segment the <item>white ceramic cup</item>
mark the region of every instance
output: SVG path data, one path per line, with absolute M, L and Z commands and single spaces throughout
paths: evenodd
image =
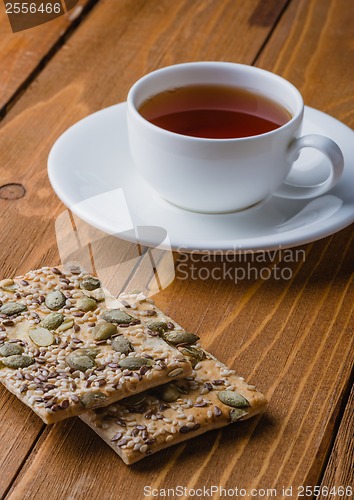
M 312 198 L 325 193 L 336 184 L 343 170 L 343 156 L 338 146 L 329 138 L 317 135 L 299 137 L 304 108 L 303 100 L 298 90 L 289 82 L 275 74 L 255 67 L 227 62 L 193 62 L 162 68 L 146 75 L 134 84 L 128 94 L 127 103 L 128 133 L 131 152 L 138 171 L 152 189 L 165 199 L 180 207 L 197 212 L 218 213 L 243 210 L 273 195 L 289 198 Z M 145 100 L 161 92 L 171 89 L 196 84 L 214 84 L 240 87 L 267 97 L 287 109 L 292 117 L 286 124 L 274 130 L 260 135 L 233 139 L 212 139 L 186 136 L 163 129 L 149 122 L 137 111 Z M 293 163 L 297 158 L 301 149 L 306 147 L 315 148 L 328 157 L 330 165 L 329 174 L 326 180 L 316 185 L 304 186 L 301 180 L 301 171 L 294 172 Z M 290 184 L 286 179 L 291 170 L 291 178 L 300 179 L 299 185 Z

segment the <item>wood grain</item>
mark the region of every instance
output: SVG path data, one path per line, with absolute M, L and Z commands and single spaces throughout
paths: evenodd
M 17 200 L 0 199 L 1 243 L 0 247 L 1 275 L 8 276 L 45 265 L 57 264 L 59 259 L 53 222 L 65 210 L 50 187 L 46 172 L 46 160 L 52 144 L 64 130 L 79 119 L 96 110 L 123 100 L 132 82 L 144 73 L 162 65 L 190 59 L 229 59 L 251 63 L 269 33 L 270 27 L 255 26 L 250 28 L 246 21 L 257 6 L 257 2 L 226 1 L 171 2 L 167 0 L 158 2 L 126 1 L 118 2 L 100 2 L 2 121 L 0 144 L 2 155 L 2 168 L 0 172 L 0 186 L 16 182 L 24 186 L 27 195 Z M 18 432 L 9 431 L 16 416 L 14 398 L 0 388 L 2 401 L 9 401 L 8 411 L 14 414 L 2 419 L 2 430 L 7 439 L 0 442 L 0 457 L 8 456 L 7 475 L 2 484 L 1 494 L 5 491 L 31 447 L 31 442 L 42 429 L 40 421 L 23 406 L 23 419 L 17 419 Z M 15 447 L 18 436 L 27 430 L 26 418 L 35 419 L 32 433 L 22 444 L 20 457 Z M 285 2 L 279 1 L 276 8 L 280 10 Z M 240 36 L 246 43 L 239 44 Z
M 117 490 L 121 499 L 142 498 L 144 485 L 159 487 L 218 485 L 225 487 L 266 488 L 317 483 L 322 474 L 338 422 L 341 400 L 347 388 L 353 357 L 353 266 L 354 236 L 351 227 L 333 236 L 304 247 L 287 263 L 284 253 L 266 255 L 263 262 L 252 255 L 229 262 L 220 258 L 214 262 L 194 261 L 195 257 L 179 258 L 174 282 L 156 297 L 159 306 L 189 330 L 198 332 L 205 346 L 265 392 L 271 400 L 265 417 L 200 437 L 188 443 L 164 451 L 128 468 L 80 421 L 65 422 L 46 429 L 32 450 L 30 442 L 23 447 L 22 459 L 29 456 L 12 484 L 20 466 L 11 465 L 7 478 L 10 499 L 43 498 L 117 498 Z M 271 24 L 260 21 L 260 1 L 140 1 L 102 1 L 47 66 L 6 117 L 0 135 L 0 146 L 3 153 L 2 183 L 19 182 L 26 188 L 26 196 L 16 200 L 0 200 L 1 227 L 0 250 L 3 276 L 58 261 L 53 221 L 64 209 L 53 194 L 46 177 L 45 164 L 51 144 L 71 124 L 91 112 L 124 99 L 131 83 L 144 73 L 164 65 L 183 61 L 216 59 L 251 63 L 261 51 L 257 64 L 284 75 L 300 87 L 308 104 L 330 112 L 350 125 L 354 117 L 347 109 L 353 96 L 352 77 L 347 59 L 338 52 L 348 46 L 351 35 L 349 17 L 351 12 L 344 0 L 291 1 L 273 32 Z M 0 441 L 0 455 L 15 445 L 19 437 L 10 430 L 16 414 L 9 396 L 8 417 L 1 416 L 7 447 Z M 216 266 L 230 273 L 223 281 L 213 280 L 209 274 Z M 291 271 L 289 279 L 277 280 L 272 272 L 287 267 Z M 329 73 L 324 85 L 313 69 L 326 65 Z M 246 272 L 254 268 L 249 279 L 236 279 L 234 272 L 238 269 Z M 30 413 L 24 408 L 18 431 L 25 431 L 24 420 Z M 264 267 L 271 271 L 271 279 L 262 279 L 259 275 Z M 275 8 L 282 12 L 286 2 L 275 2 Z M 16 464 L 17 454 L 14 450 L 12 462 Z M 37 421 L 37 437 L 42 429 Z
M 3 495 L 10 485 L 14 475 L 19 471 L 39 433 L 44 429 L 44 425 L 36 415 L 32 412 L 24 411 L 24 406 L 18 399 L 11 395 L 1 386 L 0 395 L 0 403 L 2 424 L 0 427 L 0 440 L 1 444 L 0 465 L 2 472 L 0 478 L 0 494 Z
M 52 50 L 60 38 L 64 36 L 73 23 L 77 23 L 84 7 L 93 2 L 90 0 L 80 0 L 77 6 L 72 11 L 67 14 L 47 23 L 31 29 L 15 33 L 13 33 L 6 13 L 4 3 L 0 1 L 0 116 L 8 104 L 21 89 L 25 88 L 25 83 L 33 72 L 37 71 L 39 66 L 44 64 L 44 60 Z
M 299 0 L 291 3 L 279 25 L 268 42 L 266 47 L 256 62 L 257 66 L 269 69 L 289 79 L 301 92 L 307 105 L 314 107 L 338 118 L 352 128 L 354 121 L 354 89 L 352 84 L 353 74 L 353 65 L 349 63 L 353 57 L 353 42 L 352 29 L 354 18 L 354 3 L 343 0 L 331 0 L 315 1 Z
M 342 490 L 338 488 L 344 488 L 345 494 L 340 495 L 345 499 L 353 497 L 349 489 L 346 490 L 347 486 L 353 489 L 354 481 L 354 445 L 353 441 L 354 427 L 354 389 L 352 388 L 345 412 L 332 450 L 326 471 L 322 480 L 321 485 L 324 489 L 323 493 L 318 496 L 319 500 L 326 498 L 327 487 L 330 492 L 334 487 L 338 493 Z

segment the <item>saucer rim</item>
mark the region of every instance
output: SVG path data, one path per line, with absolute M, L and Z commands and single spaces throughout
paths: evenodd
M 209 252 L 241 254 L 247 252 L 262 252 L 287 249 L 308 244 L 334 234 L 349 226 L 354 220 L 354 198 L 352 202 L 352 210 L 338 220 L 338 212 L 344 212 L 344 207 L 340 208 L 336 214 L 331 215 L 324 223 L 313 223 L 307 224 L 303 227 L 313 226 L 311 231 L 304 235 L 299 235 L 299 228 L 293 228 L 280 234 L 275 232 L 260 236 L 243 238 L 238 241 L 232 238 L 215 241 L 197 239 L 180 242 L 175 242 L 172 234 L 168 233 L 169 243 L 165 245 L 161 244 L 159 248 L 184 253 L 202 253 Z M 114 231 L 107 226 L 94 219 L 93 214 L 87 214 L 85 209 L 81 210 L 77 201 L 71 199 L 70 195 L 65 190 L 58 177 L 54 158 L 61 143 L 73 130 L 94 119 L 95 117 L 120 110 L 127 106 L 126 101 L 100 110 L 85 117 L 71 126 L 56 140 L 48 156 L 48 176 L 53 189 L 62 202 L 76 215 L 85 222 L 108 234 L 114 235 L 120 230 L 117 226 Z M 354 134 L 353 130 L 337 119 L 317 109 L 305 105 L 305 121 L 306 119 L 306 112 L 332 120 L 345 129 L 349 133 Z M 156 247 L 156 242 L 146 239 L 138 241 L 125 235 L 124 240 L 150 247 Z M 175 206 L 155 195 L 159 202 L 178 210 L 184 217 L 190 215 L 189 211 Z M 224 214 L 200 214 L 193 212 L 193 216 L 198 215 L 212 217 L 216 215 L 221 218 Z M 349 209 L 348 203 L 344 206 Z M 155 198 L 154 204 L 158 203 Z

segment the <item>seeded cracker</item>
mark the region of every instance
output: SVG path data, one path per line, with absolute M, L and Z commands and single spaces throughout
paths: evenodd
M 160 335 L 168 342 L 175 342 L 179 346 L 179 350 L 191 360 L 194 369 L 191 375 L 182 380 L 177 380 L 114 404 L 85 413 L 81 417 L 122 459 L 127 464 L 131 464 L 153 453 L 196 436 L 210 430 L 222 427 L 240 420 L 245 420 L 264 411 L 267 405 L 267 399 L 253 386 L 249 385 L 241 378 L 197 344 L 193 345 L 187 343 L 183 345 L 180 340 L 197 342 L 198 338 L 193 337 L 150 303 L 145 302 L 137 303 L 131 295 L 123 294 L 120 299 L 140 311 L 140 318 L 149 318 L 150 335 Z
M 13 279 L 8 279 L 0 281 L 0 380 L 6 388 L 14 394 L 40 416 L 44 422 L 50 424 L 82 413 L 90 409 L 108 405 L 116 401 L 168 382 L 191 374 L 192 368 L 189 358 L 147 328 L 149 318 L 142 309 L 117 300 L 102 288 L 99 280 L 86 274 L 79 268 L 73 268 L 69 271 L 46 267 Z M 149 300 L 141 294 L 132 294 L 136 304 L 149 304 Z

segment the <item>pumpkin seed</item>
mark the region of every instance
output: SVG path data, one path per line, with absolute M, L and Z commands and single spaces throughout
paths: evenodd
M 97 307 L 97 303 L 93 298 L 85 297 L 80 298 L 82 299 L 78 299 L 76 305 L 79 310 L 86 312 L 95 310 Z
M 47 329 L 42 327 L 40 327 L 29 331 L 29 336 L 32 341 L 38 346 L 42 347 L 46 347 L 53 344 L 54 342 L 54 337 L 52 333 Z
M 168 384 L 159 388 L 158 393 L 159 396 L 162 401 L 167 402 L 167 403 L 176 401 L 180 396 L 180 392 L 177 388 L 177 387 L 172 384 Z
M 58 328 L 64 321 L 64 315 L 60 313 L 50 313 L 49 315 L 45 317 L 42 321 L 42 326 L 47 329 L 50 330 L 54 330 Z
M 142 404 L 146 399 L 146 395 L 143 391 L 143 393 L 135 394 L 126 398 L 125 398 L 122 400 L 118 402 L 126 406 L 137 406 Z
M 91 297 L 98 302 L 101 302 L 105 300 L 105 294 L 101 287 L 90 292 L 90 297 Z
M 189 357 L 193 358 L 198 361 L 201 361 L 205 359 L 206 357 L 205 353 L 202 349 L 198 349 L 193 347 L 191 347 L 187 346 L 189 347 L 184 347 L 179 350 L 185 355 Z
M 106 340 L 110 338 L 112 335 L 117 334 L 117 327 L 115 324 L 109 323 L 102 323 L 104 324 L 97 325 L 94 330 L 94 339 L 98 341 L 102 340 Z
M 12 355 L 2 359 L 2 363 L 7 367 L 12 368 L 24 368 L 29 366 L 35 362 L 33 358 L 25 355 Z
M 94 360 L 88 356 L 74 356 L 70 358 L 66 357 L 67 363 L 71 368 L 84 372 L 85 372 L 90 369 L 95 368 L 96 364 Z
M 159 321 L 155 321 L 151 322 L 147 325 L 149 330 L 156 332 L 160 335 L 161 335 L 165 332 L 168 331 L 168 327 L 167 323 Z
M 236 408 L 232 408 L 234 409 L 230 410 L 230 419 L 231 423 L 235 423 L 236 422 L 246 415 L 247 415 L 248 412 L 242 409 Z
M 83 406 L 87 409 L 92 409 L 103 406 L 106 406 L 108 401 L 108 396 L 100 391 L 96 391 L 96 392 L 85 393 L 84 395 L 80 396 L 80 400 Z
M 164 334 L 163 338 L 168 342 L 174 345 L 183 344 L 192 344 L 196 343 L 199 339 L 199 336 L 196 335 L 192 333 L 183 331 L 172 331 L 172 332 Z
M 28 333 L 29 338 L 34 342 L 37 346 L 46 347 L 53 344 L 54 342 L 54 337 L 52 333 L 47 329 L 42 327 L 37 327 L 39 328 L 30 329 Z
M 19 303 L 12 302 L 8 302 L 0 307 L 0 313 L 3 314 L 10 316 L 15 315 L 17 315 L 26 310 L 27 310 L 27 306 L 23 304 Z
M 67 356 L 66 359 L 67 364 L 72 368 L 79 371 L 86 372 L 87 370 L 95 367 L 96 363 L 93 356 L 88 354 L 84 349 L 79 349 L 74 351 Z
M 66 298 L 64 294 L 60 291 L 58 290 L 54 290 L 56 291 L 51 292 L 46 296 L 45 300 L 45 304 L 49 309 L 54 310 L 58 310 L 62 308 L 65 304 L 66 302 Z
M 180 393 L 184 394 L 188 394 L 190 390 L 189 388 L 188 381 L 184 380 L 179 380 L 175 382 L 174 383 Z
M 225 390 L 226 391 L 221 391 L 217 394 L 220 401 L 225 404 L 232 407 L 239 408 L 245 408 L 250 406 L 250 405 L 246 398 L 245 398 L 236 392 L 235 391 Z
M 151 360 L 145 358 L 133 357 L 128 357 L 124 359 L 123 359 L 118 362 L 119 366 L 123 369 L 134 370 L 138 370 L 143 366 L 151 366 L 152 364 Z
M 85 277 L 81 283 L 80 287 L 86 290 L 91 291 L 101 287 L 101 283 L 99 279 L 89 276 L 87 277 Z
M 22 354 L 23 352 L 23 348 L 19 345 L 15 343 L 4 343 L 0 348 L 0 356 L 5 357 Z
M 121 336 L 115 337 L 112 341 L 111 345 L 114 350 L 114 351 L 118 352 L 122 354 L 128 355 L 130 351 L 131 352 L 135 350 L 134 349 L 129 341 L 122 335 Z
M 136 318 L 134 318 L 125 312 L 119 309 L 111 309 L 106 311 L 102 314 L 102 318 L 108 322 L 112 323 L 123 324 L 131 323 L 130 322 Z

